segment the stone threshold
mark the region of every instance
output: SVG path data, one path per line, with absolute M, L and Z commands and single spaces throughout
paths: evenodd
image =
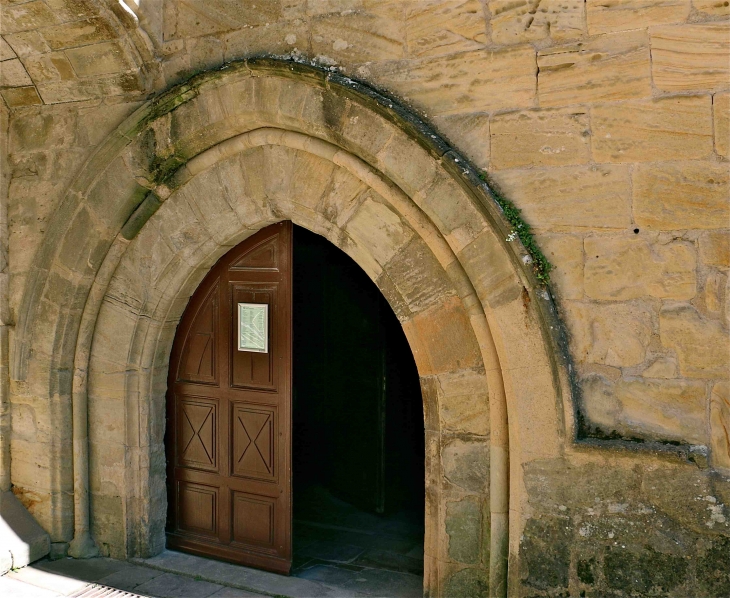
M 149 558 L 132 558 L 129 562 L 168 573 L 172 573 L 200 581 L 204 581 L 277 598 L 360 598 L 369 595 L 339 587 L 335 587 L 315 581 L 294 577 L 289 577 L 250 568 L 169 550 L 165 550 L 159 555 Z

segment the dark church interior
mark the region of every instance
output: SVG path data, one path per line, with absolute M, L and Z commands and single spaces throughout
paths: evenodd
M 369 585 L 413 584 L 416 577 L 419 596 L 423 571 L 424 495 L 424 433 L 422 400 L 416 366 L 400 323 L 378 288 L 349 256 L 322 237 L 297 226 L 294 231 L 293 398 L 293 449 L 294 575 L 320 581 L 336 580 L 339 586 L 351 579 L 354 590 Z

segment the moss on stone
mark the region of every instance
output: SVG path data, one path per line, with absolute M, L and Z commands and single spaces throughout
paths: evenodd
M 447 596 L 450 598 L 474 598 L 488 595 L 488 576 L 486 571 L 476 568 L 465 568 L 451 575 L 446 581 L 443 596 Z
M 155 183 L 159 184 L 163 184 L 173 177 L 180 167 L 186 163 L 186 160 L 176 155 L 171 155 L 173 156 L 165 157 L 155 156 L 150 165 L 150 173 Z
M 527 585 L 538 589 L 567 588 L 569 579 L 571 534 L 568 528 L 570 522 L 565 518 L 547 517 L 546 518 L 529 520 L 524 530 L 522 543 L 523 561 L 526 570 L 523 575 Z
M 699 588 L 703 590 L 710 596 L 730 596 L 730 538 L 726 537 L 717 539 L 709 550 L 701 557 L 697 559 L 696 570 L 696 575 Z
M 481 517 L 481 509 L 478 501 L 471 497 L 458 501 L 449 501 L 447 505 L 446 522 L 445 521 L 446 532 L 449 537 L 449 557 L 459 562 L 470 564 L 478 564 L 480 555 Z
M 578 578 L 583 584 L 590 585 L 595 584 L 595 571 L 596 561 L 594 557 L 587 560 L 579 560 L 577 564 L 577 574 Z
M 650 593 L 664 593 L 672 590 L 683 584 L 687 577 L 688 564 L 686 560 L 680 557 L 658 552 L 649 546 L 638 553 L 632 550 L 610 546 L 604 558 L 603 570 L 607 585 L 611 588 L 634 594 L 646 595 Z

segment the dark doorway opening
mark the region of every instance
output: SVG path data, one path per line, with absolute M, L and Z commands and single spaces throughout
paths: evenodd
M 293 574 L 366 593 L 384 591 L 390 596 L 422 595 L 425 478 L 423 407 L 417 370 L 401 325 L 376 285 L 352 259 L 324 238 L 299 227 L 294 227 L 293 312 L 293 471 L 294 551 Z

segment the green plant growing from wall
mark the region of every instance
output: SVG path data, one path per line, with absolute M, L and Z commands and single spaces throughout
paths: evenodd
M 500 207 L 506 219 L 513 227 L 507 240 L 511 241 L 518 237 L 532 259 L 532 267 L 538 281 L 546 285 L 550 282 L 550 272 L 553 267 L 537 244 L 529 224 L 522 218 L 520 209 L 515 206 L 513 202 L 503 196 L 498 186 L 484 170 L 479 176 L 487 185 L 491 194 Z

